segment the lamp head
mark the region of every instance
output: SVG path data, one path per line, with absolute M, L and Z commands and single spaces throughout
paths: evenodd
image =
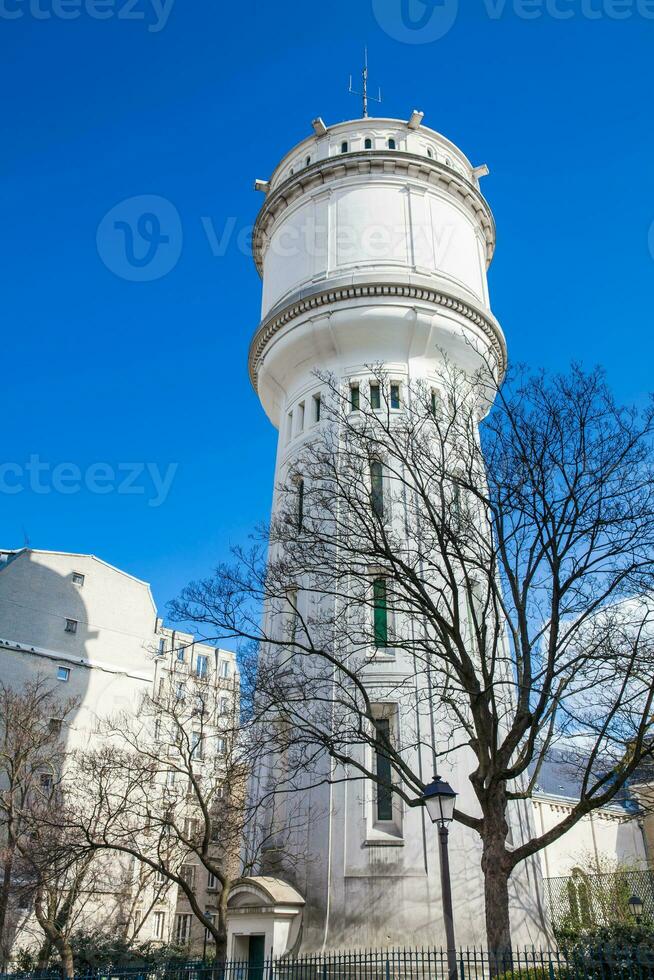
M 628 901 L 628 905 L 631 912 L 636 918 L 640 917 L 643 911 L 643 902 L 641 898 L 636 894 L 632 894 Z
M 443 780 L 436 774 L 433 780 L 425 789 L 422 800 L 427 809 L 432 822 L 437 823 L 442 826 L 453 821 L 455 804 L 457 794 L 448 783 Z

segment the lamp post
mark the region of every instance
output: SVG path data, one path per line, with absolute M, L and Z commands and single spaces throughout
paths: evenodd
M 628 901 L 628 905 L 631 912 L 634 917 L 636 924 L 640 925 L 643 909 L 643 903 L 641 898 L 636 894 L 632 894 Z
M 456 793 L 449 784 L 435 775 L 433 781 L 425 789 L 422 800 L 433 823 L 438 825 L 443 910 L 446 938 L 449 980 L 456 980 L 457 976 L 456 954 L 448 847 L 448 826 L 454 816 Z

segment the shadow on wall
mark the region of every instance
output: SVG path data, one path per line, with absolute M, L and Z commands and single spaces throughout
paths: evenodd
M 83 585 L 77 584 L 73 577 L 84 573 L 56 571 L 36 554 L 24 549 L 13 557 L 0 569 L 0 636 L 3 654 L 0 660 L 0 680 L 16 690 L 39 675 L 49 682 L 55 693 L 66 699 L 73 697 L 83 701 L 89 688 L 91 671 L 79 665 L 81 661 L 89 659 L 88 644 L 99 635 L 97 631 L 89 629 L 87 607 L 83 597 Z

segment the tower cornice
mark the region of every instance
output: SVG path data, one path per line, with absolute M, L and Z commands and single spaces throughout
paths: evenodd
M 258 373 L 266 348 L 273 339 L 287 324 L 309 312 L 354 300 L 380 298 L 386 300 L 411 300 L 421 302 L 452 311 L 470 322 L 484 334 L 497 360 L 500 377 L 505 372 L 507 360 L 506 343 L 500 326 L 492 316 L 472 304 L 442 290 L 419 284 L 392 282 L 370 282 L 355 284 L 346 284 L 324 289 L 292 301 L 261 322 L 250 344 L 248 361 L 250 380 L 256 392 L 258 385 Z
M 408 179 L 419 179 L 427 186 L 444 188 L 475 216 L 484 232 L 486 244 L 486 265 L 492 261 L 496 240 L 495 222 L 490 207 L 477 187 L 454 169 L 437 160 L 400 150 L 368 150 L 342 154 L 317 161 L 288 178 L 269 194 L 257 217 L 253 231 L 252 250 L 258 272 L 263 278 L 263 258 L 266 239 L 278 217 L 293 203 L 307 193 L 349 176 L 399 175 Z

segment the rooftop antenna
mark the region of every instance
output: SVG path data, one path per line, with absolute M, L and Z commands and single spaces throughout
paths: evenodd
M 353 89 L 352 80 L 352 75 L 350 75 L 349 89 L 349 93 L 361 97 L 363 105 L 363 118 L 368 118 L 368 104 L 369 100 L 379 103 L 382 103 L 381 89 L 379 88 L 377 97 L 368 95 L 368 62 L 367 45 L 364 49 L 364 66 L 362 72 L 362 91 L 358 92 Z

